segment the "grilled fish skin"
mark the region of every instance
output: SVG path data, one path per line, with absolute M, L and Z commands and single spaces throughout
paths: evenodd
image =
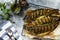
M 37 26 L 28 27 L 24 26 L 24 29 L 30 32 L 31 35 L 36 35 L 47 32 L 52 32 L 56 27 L 57 29 L 57 27 L 59 24 L 58 20 L 57 22 L 52 23 L 54 22 L 48 24 Z
M 30 22 L 34 21 L 34 20 L 40 16 L 45 15 L 57 14 L 59 14 L 58 9 L 37 9 L 39 10 L 35 10 L 28 12 L 27 12 L 26 16 L 24 18 L 25 21 Z
M 30 23 L 24 24 L 28 27 L 30 26 L 39 25 L 37 26 L 41 25 L 52 22 L 57 21 L 59 21 L 60 19 L 58 16 L 60 15 L 57 16 L 42 16 L 38 17 L 35 21 L 33 21 Z
M 44 33 L 48 32 L 47 33 L 51 32 L 55 30 L 59 24 L 60 18 L 59 10 L 57 9 L 37 9 L 39 10 L 34 10 L 27 13 L 29 14 L 26 14 L 25 18 L 24 16 L 24 28 L 23 29 L 28 31 L 29 33 L 29 34 L 33 35 L 37 35 L 42 34 L 43 36 L 43 32 Z

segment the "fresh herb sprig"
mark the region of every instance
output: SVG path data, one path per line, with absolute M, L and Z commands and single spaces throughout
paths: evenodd
M 0 11 L 2 11 L 2 15 L 1 13 L 0 16 L 2 16 L 2 19 L 7 20 L 8 20 L 10 15 L 9 14 L 10 9 L 7 9 L 4 2 L 4 4 L 2 3 L 0 3 Z

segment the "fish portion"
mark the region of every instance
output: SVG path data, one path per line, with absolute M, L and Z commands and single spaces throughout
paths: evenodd
M 42 34 L 43 36 L 43 33 L 47 32 L 51 32 L 55 30 L 53 29 L 56 29 L 59 24 L 60 18 L 59 12 L 58 9 L 39 9 L 35 10 L 28 12 L 28 15 L 26 12 L 26 16 L 24 18 L 24 30 L 26 30 L 30 33 L 28 34 L 35 35 Z
M 59 22 L 53 22 L 55 23 L 51 23 L 38 26 L 34 25 L 36 26 L 29 26 L 31 27 L 24 26 L 24 29 L 28 31 L 30 31 L 28 32 L 32 35 L 37 35 L 42 33 L 49 32 L 53 31 L 59 24 Z
M 27 15 L 24 17 L 24 22 L 26 19 L 27 22 L 31 22 L 35 20 L 36 20 L 36 18 L 40 17 L 38 16 L 47 15 L 58 14 L 59 14 L 58 9 L 39 9 L 35 10 L 29 11 L 25 14 Z
M 35 21 L 33 21 L 30 23 L 24 24 L 28 26 L 27 27 L 30 25 L 30 26 L 39 25 L 37 26 L 49 23 L 56 21 L 58 21 L 60 19 L 56 16 L 42 16 L 38 17 Z

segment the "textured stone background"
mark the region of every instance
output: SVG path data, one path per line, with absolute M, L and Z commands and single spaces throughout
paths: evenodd
M 29 4 L 30 3 L 29 7 L 32 8 L 33 7 L 33 8 L 37 8 L 38 9 L 38 8 L 45 8 L 49 6 L 50 8 L 57 8 L 60 7 L 60 6 L 57 7 L 58 3 L 59 0 L 57 0 L 55 1 L 55 0 L 53 2 L 51 0 L 50 3 L 48 1 L 47 2 L 43 0 L 37 0 L 37 1 L 36 0 L 27 0 Z M 23 24 L 25 23 L 23 22 L 24 13 L 22 17 L 21 16 L 13 15 L 12 19 L 15 22 L 15 24 L 13 24 L 16 29 L 17 30 L 21 38 L 20 38 L 21 40 L 33 40 L 29 38 L 26 38 L 26 37 L 22 36 L 23 33 L 22 33 L 22 30 L 23 30 Z M 60 36 L 55 38 L 57 38 L 57 40 L 60 40 Z M 0 0 L 0 2 L 5 2 L 5 0 L 3 1 L 3 0 Z M 43 39 L 43 40 L 50 40 L 50 39 Z M 11 2 L 11 1 L 7 1 L 7 2 Z M 42 6 L 39 6 L 41 4 Z M 43 6 L 44 4 L 45 6 Z M 57 4 L 56 1 L 57 1 Z M 46 3 L 49 3 L 49 4 Z M 43 5 L 42 4 L 43 3 Z M 45 7 L 45 6 L 47 6 Z M 51 3 L 51 4 L 50 3 Z M 49 4 L 50 4 L 50 5 Z

